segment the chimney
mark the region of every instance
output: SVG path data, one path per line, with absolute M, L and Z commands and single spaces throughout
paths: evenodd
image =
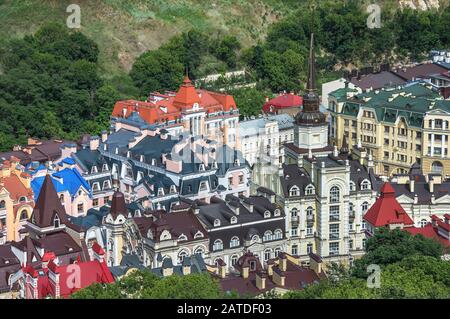
M 103 130 L 101 134 L 101 139 L 103 143 L 106 142 L 108 135 L 106 130 Z
M 273 274 L 273 268 L 274 264 L 273 261 L 269 261 L 267 264 L 267 272 L 268 276 L 272 276 Z
M 190 257 L 186 257 L 183 259 L 182 266 L 182 274 L 185 275 L 189 275 L 191 272 L 191 262 Z
M 104 263 L 105 252 L 101 246 L 97 243 L 94 243 L 92 247 L 93 253 L 93 255 L 94 259 L 95 259 L 102 263 L 103 261 Z
M 314 271 L 317 275 L 318 274 L 322 272 L 322 259 L 317 255 L 313 253 L 311 253 L 309 254 L 310 260 L 310 269 Z
M 242 266 L 241 274 L 244 279 L 248 278 L 249 276 L 249 265 L 247 264 L 244 266 Z
M 429 185 L 429 189 L 430 193 L 434 193 L 434 181 L 432 177 L 431 176 L 428 183 Z
M 275 267 L 273 270 L 273 274 L 272 279 L 273 281 L 276 285 L 284 287 L 285 285 L 285 274 L 279 267 Z
M 162 129 L 160 132 L 160 137 L 162 140 L 166 140 L 168 137 L 168 131 L 166 129 Z
M 217 263 L 218 271 L 218 275 L 219 273 L 220 278 L 225 278 L 226 276 L 226 266 L 225 262 L 221 259 L 219 259 Z
M 279 255 L 279 267 L 283 272 L 287 270 L 287 255 L 283 252 L 282 251 Z
M 435 229 L 438 225 L 437 222 L 439 219 L 436 215 L 432 215 L 431 217 L 432 221 L 432 225 Z
M 414 177 L 411 177 L 409 182 L 410 182 L 409 184 L 410 192 L 414 193 L 415 182 Z
M 173 273 L 173 266 L 171 258 L 166 258 L 163 260 L 162 267 L 163 273 L 163 277 L 171 276 Z
M 266 288 L 266 282 L 267 274 L 264 272 L 260 271 L 256 273 L 256 285 L 257 289 L 261 290 L 265 290 Z
M 90 139 L 89 144 L 90 150 L 97 150 L 99 146 L 99 137 L 97 136 L 91 136 Z

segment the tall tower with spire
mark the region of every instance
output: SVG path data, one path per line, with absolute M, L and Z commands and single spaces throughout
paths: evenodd
M 308 76 L 306 90 L 303 96 L 303 108 L 295 117 L 294 143 L 297 147 L 311 150 L 324 148 L 328 146 L 328 126 L 325 115 L 319 109 L 320 104 L 316 86 L 315 56 L 314 49 L 314 34 L 311 34 L 308 64 Z

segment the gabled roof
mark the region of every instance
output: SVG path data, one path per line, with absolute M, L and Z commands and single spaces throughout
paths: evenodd
M 57 193 L 61 192 L 68 191 L 71 196 L 75 196 L 82 186 L 87 192 L 91 192 L 91 188 L 89 184 L 80 174 L 77 169 L 73 168 L 66 168 L 62 170 L 54 173 L 51 176 L 52 181 Z M 39 196 L 42 186 L 44 182 L 44 177 L 37 177 L 31 182 L 31 186 L 34 192 L 35 199 Z
M 53 220 L 56 214 L 57 214 L 62 225 L 68 222 L 65 210 L 61 203 L 54 186 L 51 177 L 47 174 L 44 179 L 44 181 L 40 189 L 39 196 L 34 207 L 32 215 L 32 223 L 42 228 L 48 227 L 53 225 Z
M 380 191 L 381 195 L 367 212 L 364 216 L 364 220 L 368 222 L 375 227 L 379 227 L 386 226 L 390 224 L 402 224 L 405 226 L 409 226 L 414 225 L 413 221 L 398 202 L 395 197 L 395 191 L 388 181 L 382 187 Z
M 125 203 L 124 194 L 120 192 L 116 191 L 113 195 L 111 207 L 110 212 L 113 217 L 113 219 L 115 219 L 121 214 L 126 217 L 127 215 L 127 211 Z

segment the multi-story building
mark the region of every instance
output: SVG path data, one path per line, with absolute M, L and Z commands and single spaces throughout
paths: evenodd
M 450 159 L 448 151 L 449 145 L 450 101 L 445 100 L 426 83 L 418 83 L 394 89 L 377 90 L 359 94 L 352 89 L 345 88 L 332 92 L 329 97 L 329 106 L 331 114 L 331 131 L 332 137 L 339 147 L 343 143 L 344 135 L 350 145 L 364 146 L 373 158 L 375 165 L 375 173 L 382 175 L 405 174 L 414 163 L 420 163 L 425 174 L 432 172 L 446 175 L 450 174 Z
M 21 241 L 23 234 L 22 229 L 31 215 L 34 205 L 34 198 L 33 191 L 31 187 L 31 176 L 24 171 L 24 167 L 19 164 L 19 159 L 12 157 L 8 160 L 4 160 L 0 165 L 0 245 L 8 241 Z
M 280 93 L 277 97 L 270 99 L 267 97 L 265 103 L 262 108 L 262 112 L 268 114 L 287 114 L 291 116 L 295 116 L 301 108 L 302 104 L 302 97 L 292 92 L 290 93 Z
M 177 92 L 166 92 L 166 94 L 152 93 L 145 102 L 133 100 L 119 101 L 115 104 L 112 117 L 126 119 L 134 112 L 138 112 L 139 114 L 146 123 L 157 127 L 166 129 L 171 135 L 177 136 L 184 132 L 194 136 L 203 135 L 211 140 L 215 140 L 233 147 L 237 145 L 237 131 L 239 119 L 239 112 L 237 108 L 233 96 L 195 88 L 190 79 L 186 76 L 182 84 Z
M 138 201 L 146 208 L 170 210 L 170 206 L 177 204 L 179 195 L 187 198 L 208 200 L 211 196 L 216 195 L 223 197 L 229 194 L 240 194 L 249 195 L 250 169 L 240 152 L 228 146 L 200 136 L 190 137 L 189 135 L 176 138 L 168 134 L 168 130 L 151 127 L 135 112 L 126 119 L 118 119 L 112 127 L 112 132 L 107 136 L 102 136 L 102 142 L 98 139 L 89 146 L 89 156 L 79 156 L 79 151 L 75 155 L 76 160 L 86 167 L 92 162 L 97 161 L 99 157 L 107 163 L 111 175 L 113 188 L 124 193 L 127 202 Z
M 283 210 L 274 203 L 275 194 L 268 190 L 261 189 L 258 195 L 249 197 L 228 195 L 224 200 L 214 196 L 209 204 L 198 201 L 193 202 L 191 206 L 195 214 L 208 233 L 209 241 L 209 258 L 214 264 L 220 259 L 230 266 L 234 266 L 239 258 L 246 252 L 250 251 L 259 257 L 262 262 L 266 262 L 285 250 L 285 223 Z
M 33 190 L 35 199 L 39 197 L 40 192 L 45 179 L 49 172 L 57 193 L 59 198 L 68 216 L 81 216 L 86 215 L 87 211 L 92 207 L 92 191 L 90 185 L 83 177 L 75 167 L 75 162 L 70 157 L 61 161 L 58 165 L 51 168 L 43 167 L 43 169 L 34 171 L 30 171 L 32 174 L 31 186 Z
M 293 141 L 293 117 L 287 114 L 280 114 L 278 115 L 265 115 L 258 118 L 241 121 L 239 125 L 239 133 L 240 149 L 243 156 L 251 166 L 257 163 L 264 162 L 271 163 L 277 166 L 284 161 L 284 149 L 282 145 Z

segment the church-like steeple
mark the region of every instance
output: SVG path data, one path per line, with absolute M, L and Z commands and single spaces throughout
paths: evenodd
M 325 125 L 325 115 L 319 111 L 319 107 L 320 103 L 319 101 L 319 97 L 317 94 L 316 84 L 315 65 L 314 40 L 314 36 L 315 35 L 311 34 L 310 45 L 309 57 L 308 62 L 308 76 L 306 90 L 305 94 L 303 96 L 303 109 L 296 116 L 296 124 L 309 126 L 314 125 Z
M 311 34 L 310 43 L 309 59 L 308 61 L 309 65 L 308 70 L 308 75 L 307 88 L 308 92 L 314 91 L 316 90 L 315 71 L 315 63 L 314 42 L 314 35 L 313 33 Z

